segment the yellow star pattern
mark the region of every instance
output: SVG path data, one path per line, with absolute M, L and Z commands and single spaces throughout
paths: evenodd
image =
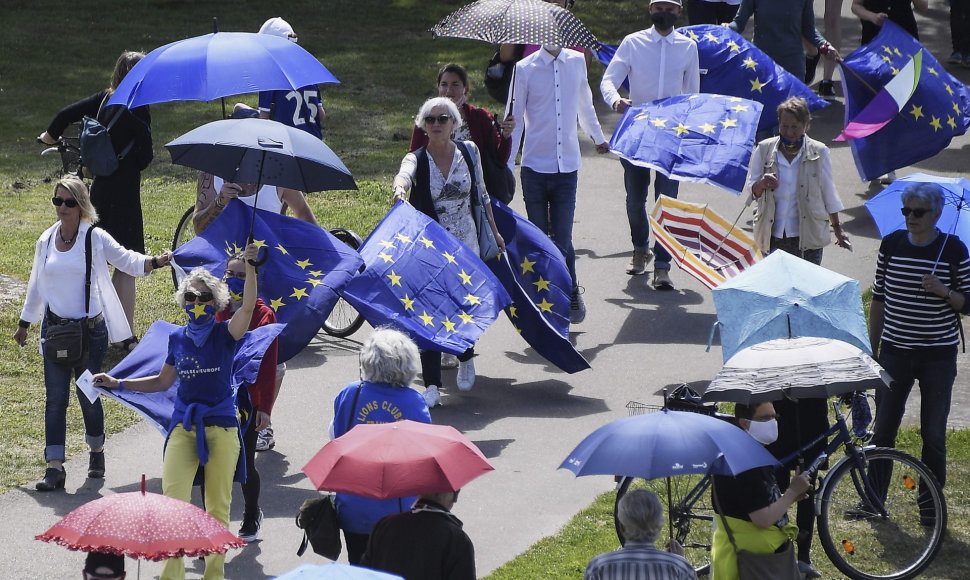
M 447 317 L 442 321 L 442 325 L 450 332 L 454 332 L 455 330 L 455 323 L 450 321 Z
M 447 252 L 442 252 L 442 255 L 447 259 L 449 263 L 456 263 L 455 257 Z
M 728 100 L 728 102 L 739 102 L 743 101 L 743 99 L 739 97 L 729 97 Z
M 384 263 L 392 263 L 394 262 L 393 258 L 389 255 L 383 252 L 382 252 L 378 254 L 378 258 L 379 257 L 384 260 Z
M 955 130 L 957 126 L 953 117 L 948 115 L 947 119 L 947 123 L 951 128 Z
M 314 286 L 324 283 L 320 280 L 311 278 L 311 279 L 306 280 L 306 283 L 311 284 Z
M 666 120 L 662 119 L 654 119 L 650 122 L 656 127 L 665 127 L 666 123 Z
M 740 52 L 741 50 L 740 46 L 734 41 L 732 40 L 727 43 L 727 45 L 732 52 Z
M 462 279 L 462 283 L 465 284 L 471 285 L 471 275 L 468 274 L 462 269 L 459 275 Z
M 430 326 L 434 326 L 433 321 L 433 317 L 427 314 L 427 312 L 423 310 L 422 315 L 418 316 L 424 323 L 425 325 Z
M 934 68 L 936 67 L 927 67 L 927 72 L 934 75 L 935 76 L 939 76 L 939 72 Z
M 297 261 L 295 264 L 303 269 L 306 269 L 313 264 L 307 259 L 305 260 Z
M 536 262 L 530 261 L 527 257 L 523 257 L 523 261 L 520 265 L 523 275 L 528 272 L 534 272 L 533 266 L 534 266 Z
M 463 311 L 458 315 L 462 322 L 468 324 L 466 323 L 471 323 L 473 320 L 473 316 Z
M 882 60 L 891 65 L 892 63 L 892 59 L 888 56 L 881 56 Z
M 720 121 L 720 122 L 725 129 L 731 127 L 736 127 L 737 125 L 737 120 L 735 119 L 727 119 Z
M 410 237 L 407 236 L 399 233 L 395 235 L 395 239 L 396 239 L 406 244 L 408 244 L 413 243 L 413 242 Z
M 955 113 L 958 115 L 961 113 L 961 110 L 958 103 L 954 102 L 953 101 L 952 106 L 952 107 Z
M 903 56 L 899 49 L 895 47 L 894 46 L 893 51 L 896 55 L 897 56 Z
M 945 83 L 944 85 L 946 90 L 950 96 L 954 96 L 954 92 L 950 85 Z
M 400 279 L 401 281 L 401 276 L 396 274 L 392 269 L 390 273 L 387 276 L 391 282 L 391 286 L 401 286 Z
M 675 128 L 674 126 L 674 131 L 676 131 L 677 135 L 677 136 L 681 136 L 682 134 L 690 132 L 689 131 L 689 127 L 684 125 L 680 122 Z
M 299 299 L 309 296 L 304 288 L 293 288 L 294 292 L 289 296 Z
M 396 247 L 394 243 L 390 241 L 384 240 L 380 242 L 379 243 L 386 249 L 396 249 Z
M 708 40 L 712 42 L 717 43 L 719 42 L 718 38 L 714 35 L 709 32 L 704 35 L 705 40 Z
M 549 291 L 549 281 L 544 279 L 540 274 L 539 280 L 532 283 L 537 287 L 537 291 L 546 290 L 544 291 Z
M 744 112 L 748 111 L 749 107 L 750 106 L 744 105 L 737 105 L 733 107 L 730 109 L 734 111 L 737 113 Z
M 434 247 L 434 242 L 422 236 L 418 239 L 418 242 L 424 244 L 427 249 L 435 248 Z
M 922 110 L 922 106 L 918 107 L 913 103 L 912 108 L 909 112 L 914 118 L 914 120 L 918 120 L 920 118 L 924 116 Z
M 900 70 L 893 66 L 890 67 L 891 73 L 893 76 L 897 76 L 900 71 Z
M 935 132 L 941 129 L 942 129 L 942 127 L 940 119 L 935 116 L 931 116 L 931 118 L 930 125 L 933 127 Z
M 883 51 L 891 55 L 893 54 L 893 52 L 891 48 L 885 45 L 882 46 Z
M 285 247 L 280 244 L 279 243 L 276 247 L 283 255 L 288 254 L 288 252 Z
M 688 29 L 687 34 L 690 38 L 696 42 L 698 41 L 700 37 L 693 30 L 689 30 Z
M 756 70 L 757 68 L 757 63 L 754 59 L 749 56 L 743 61 L 742 61 L 745 66 L 746 69 Z
M 197 303 L 190 309 L 195 318 L 197 318 L 205 314 L 205 309 L 203 304 Z
M 753 92 L 758 91 L 756 92 L 762 93 L 762 88 L 768 83 L 763 83 L 757 78 L 753 79 L 755 80 L 750 81 L 751 85 L 751 91 Z
M 270 306 L 274 311 L 278 311 L 279 308 L 285 304 L 283 301 L 282 297 L 279 298 L 271 300 Z
M 267 246 L 266 245 L 265 240 L 254 240 L 252 244 L 258 248 L 262 248 Z
M 470 293 L 465 296 L 465 300 L 470 304 L 476 305 L 480 305 L 481 303 L 481 299 L 474 295 Z
M 551 312 L 553 304 L 549 302 L 544 298 L 543 298 L 542 302 L 535 305 L 545 312 Z
M 320 270 L 313 270 L 309 272 L 309 275 L 315 277 L 322 277 L 324 274 L 324 272 Z
M 700 129 L 705 133 L 714 134 L 716 128 L 715 126 L 708 123 L 703 123 L 705 124 L 700 125 Z
M 508 308 L 509 317 L 512 318 L 517 318 L 517 309 L 514 305 L 510 305 Z
M 406 293 L 404 297 L 401 300 L 404 305 L 405 310 L 409 310 L 413 311 L 414 309 L 413 308 L 414 300 L 409 298 L 409 297 Z
M 635 121 L 640 121 L 649 118 L 649 112 L 645 111 L 643 111 L 639 113 L 633 118 Z

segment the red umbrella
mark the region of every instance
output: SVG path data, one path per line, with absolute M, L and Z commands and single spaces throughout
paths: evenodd
M 59 544 L 72 550 L 91 551 L 120 554 L 134 558 L 158 561 L 173 557 L 190 556 L 203 556 L 245 546 L 246 542 L 235 536 L 213 517 L 190 503 L 158 494 L 145 492 L 143 475 L 142 491 L 114 494 L 91 501 L 77 508 L 36 539 Z
M 342 436 L 328 443 L 302 468 L 317 489 L 342 492 L 379 499 L 393 498 L 428 493 L 455 491 L 478 476 L 494 469 L 476 446 L 452 426 L 434 425 L 404 420 L 399 422 L 380 424 L 359 424 Z

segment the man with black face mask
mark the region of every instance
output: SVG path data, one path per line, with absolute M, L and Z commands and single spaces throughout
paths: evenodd
M 600 87 L 605 102 L 621 115 L 630 105 L 638 105 L 676 95 L 699 92 L 699 71 L 697 46 L 694 41 L 674 30 L 674 24 L 682 10 L 681 0 L 650 0 L 649 9 L 654 27 L 627 35 L 619 46 L 603 77 Z M 632 275 L 644 274 L 651 255 L 648 245 L 649 225 L 647 220 L 646 203 L 651 174 L 650 170 L 621 160 L 624 171 L 624 181 L 626 192 L 626 206 L 634 252 L 626 273 Z M 674 289 L 669 277 L 671 256 L 660 245 L 655 243 L 654 288 L 664 290 Z M 655 199 L 661 194 L 676 198 L 678 193 L 678 182 L 656 172 L 654 185 Z M 618 91 L 625 78 L 629 80 L 629 98 L 622 98 Z

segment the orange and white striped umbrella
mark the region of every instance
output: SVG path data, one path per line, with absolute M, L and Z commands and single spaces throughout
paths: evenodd
M 650 217 L 651 228 L 656 238 L 682 269 L 712 289 L 760 260 L 762 255 L 751 236 L 725 219 L 705 204 L 697 204 L 681 201 L 665 196 L 660 196 Z

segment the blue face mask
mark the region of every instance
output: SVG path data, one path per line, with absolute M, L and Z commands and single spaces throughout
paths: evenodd
M 200 347 L 204 344 L 215 325 L 215 307 L 210 304 L 203 305 L 196 303 L 191 304 L 186 304 L 185 309 L 188 316 L 188 323 L 186 327 L 186 333 L 196 346 Z
M 234 277 L 226 278 L 225 282 L 231 294 L 232 300 L 242 300 L 242 296 L 245 284 L 245 280 Z
M 792 149 L 800 147 L 804 139 L 804 135 L 797 140 L 789 140 L 782 136 L 778 136 L 780 137 L 780 141 L 783 146 L 787 148 Z

